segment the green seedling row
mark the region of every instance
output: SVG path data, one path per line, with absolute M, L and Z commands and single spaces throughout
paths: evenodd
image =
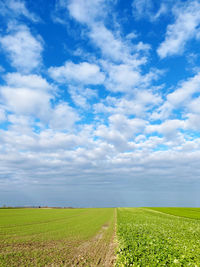
M 113 225 L 114 209 L 0 209 L 0 266 L 51 266 L 51 264 L 55 264 L 57 266 L 66 266 L 69 260 L 77 255 L 74 255 L 77 247 L 81 246 L 81 244 L 88 241 L 100 231 L 103 225 Z
M 117 213 L 117 232 L 119 245 L 117 254 L 117 261 L 116 266 L 150 266 L 148 267 L 157 266 L 200 266 L 200 219 L 190 219 L 190 211 L 188 217 L 189 218 L 182 217 L 178 217 L 183 210 L 176 212 L 176 210 L 170 211 L 170 208 L 166 209 L 164 214 L 160 209 L 135 208 L 120 208 Z

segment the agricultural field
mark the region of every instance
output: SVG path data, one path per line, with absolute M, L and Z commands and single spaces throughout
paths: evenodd
M 4 267 L 11 266 L 84 266 L 89 267 L 102 266 L 106 267 L 145 266 L 200 266 L 200 209 L 196 208 L 127 208 L 77 209 L 29 209 L 0 209 L 0 266 Z
M 170 208 L 172 207 L 168 208 L 164 208 L 163 207 L 159 208 L 149 208 L 156 211 L 158 211 L 169 214 L 176 216 L 184 217 L 187 218 L 196 219 L 200 219 L 200 208 L 174 208 L 176 207 Z
M 197 216 L 199 209 L 196 209 L 196 213 L 186 209 L 157 208 L 153 209 L 147 208 L 120 208 L 117 212 L 117 233 L 119 246 L 116 266 L 200 266 L 200 221 Z
M 114 250 L 113 246 L 115 215 L 115 209 L 103 209 L 0 209 L 0 266 L 89 266 L 103 265 L 108 266 L 112 265 L 113 256 Z

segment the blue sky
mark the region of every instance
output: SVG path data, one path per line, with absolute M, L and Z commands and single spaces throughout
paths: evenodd
M 87 207 L 114 206 L 200 206 L 200 201 L 200 66 L 200 2 L 196 0 L 189 1 L 117 0 L 72 0 L 38 1 L 6 0 L 0 2 L 0 205 L 45 205 Z

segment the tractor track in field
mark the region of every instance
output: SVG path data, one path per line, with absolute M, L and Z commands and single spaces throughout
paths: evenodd
M 102 226 L 101 230 L 98 232 L 96 236 L 80 245 L 75 251 L 75 256 L 71 258 L 71 259 L 66 266 L 71 266 L 73 267 L 78 266 L 82 267 L 83 266 L 92 267 L 99 266 L 106 267 L 110 267 L 114 266 L 115 261 L 116 239 L 116 215 L 115 213 L 114 225 L 114 229 L 113 231 L 109 228 L 113 226 L 111 226 L 106 224 Z

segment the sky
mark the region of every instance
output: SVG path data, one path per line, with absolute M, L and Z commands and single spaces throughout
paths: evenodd
M 200 206 L 200 23 L 200 0 L 160 0 L 50 0 L 1 0 L 0 5 L 0 206 L 5 205 L 19 206 L 36 205 L 87 207 L 138 206 Z

